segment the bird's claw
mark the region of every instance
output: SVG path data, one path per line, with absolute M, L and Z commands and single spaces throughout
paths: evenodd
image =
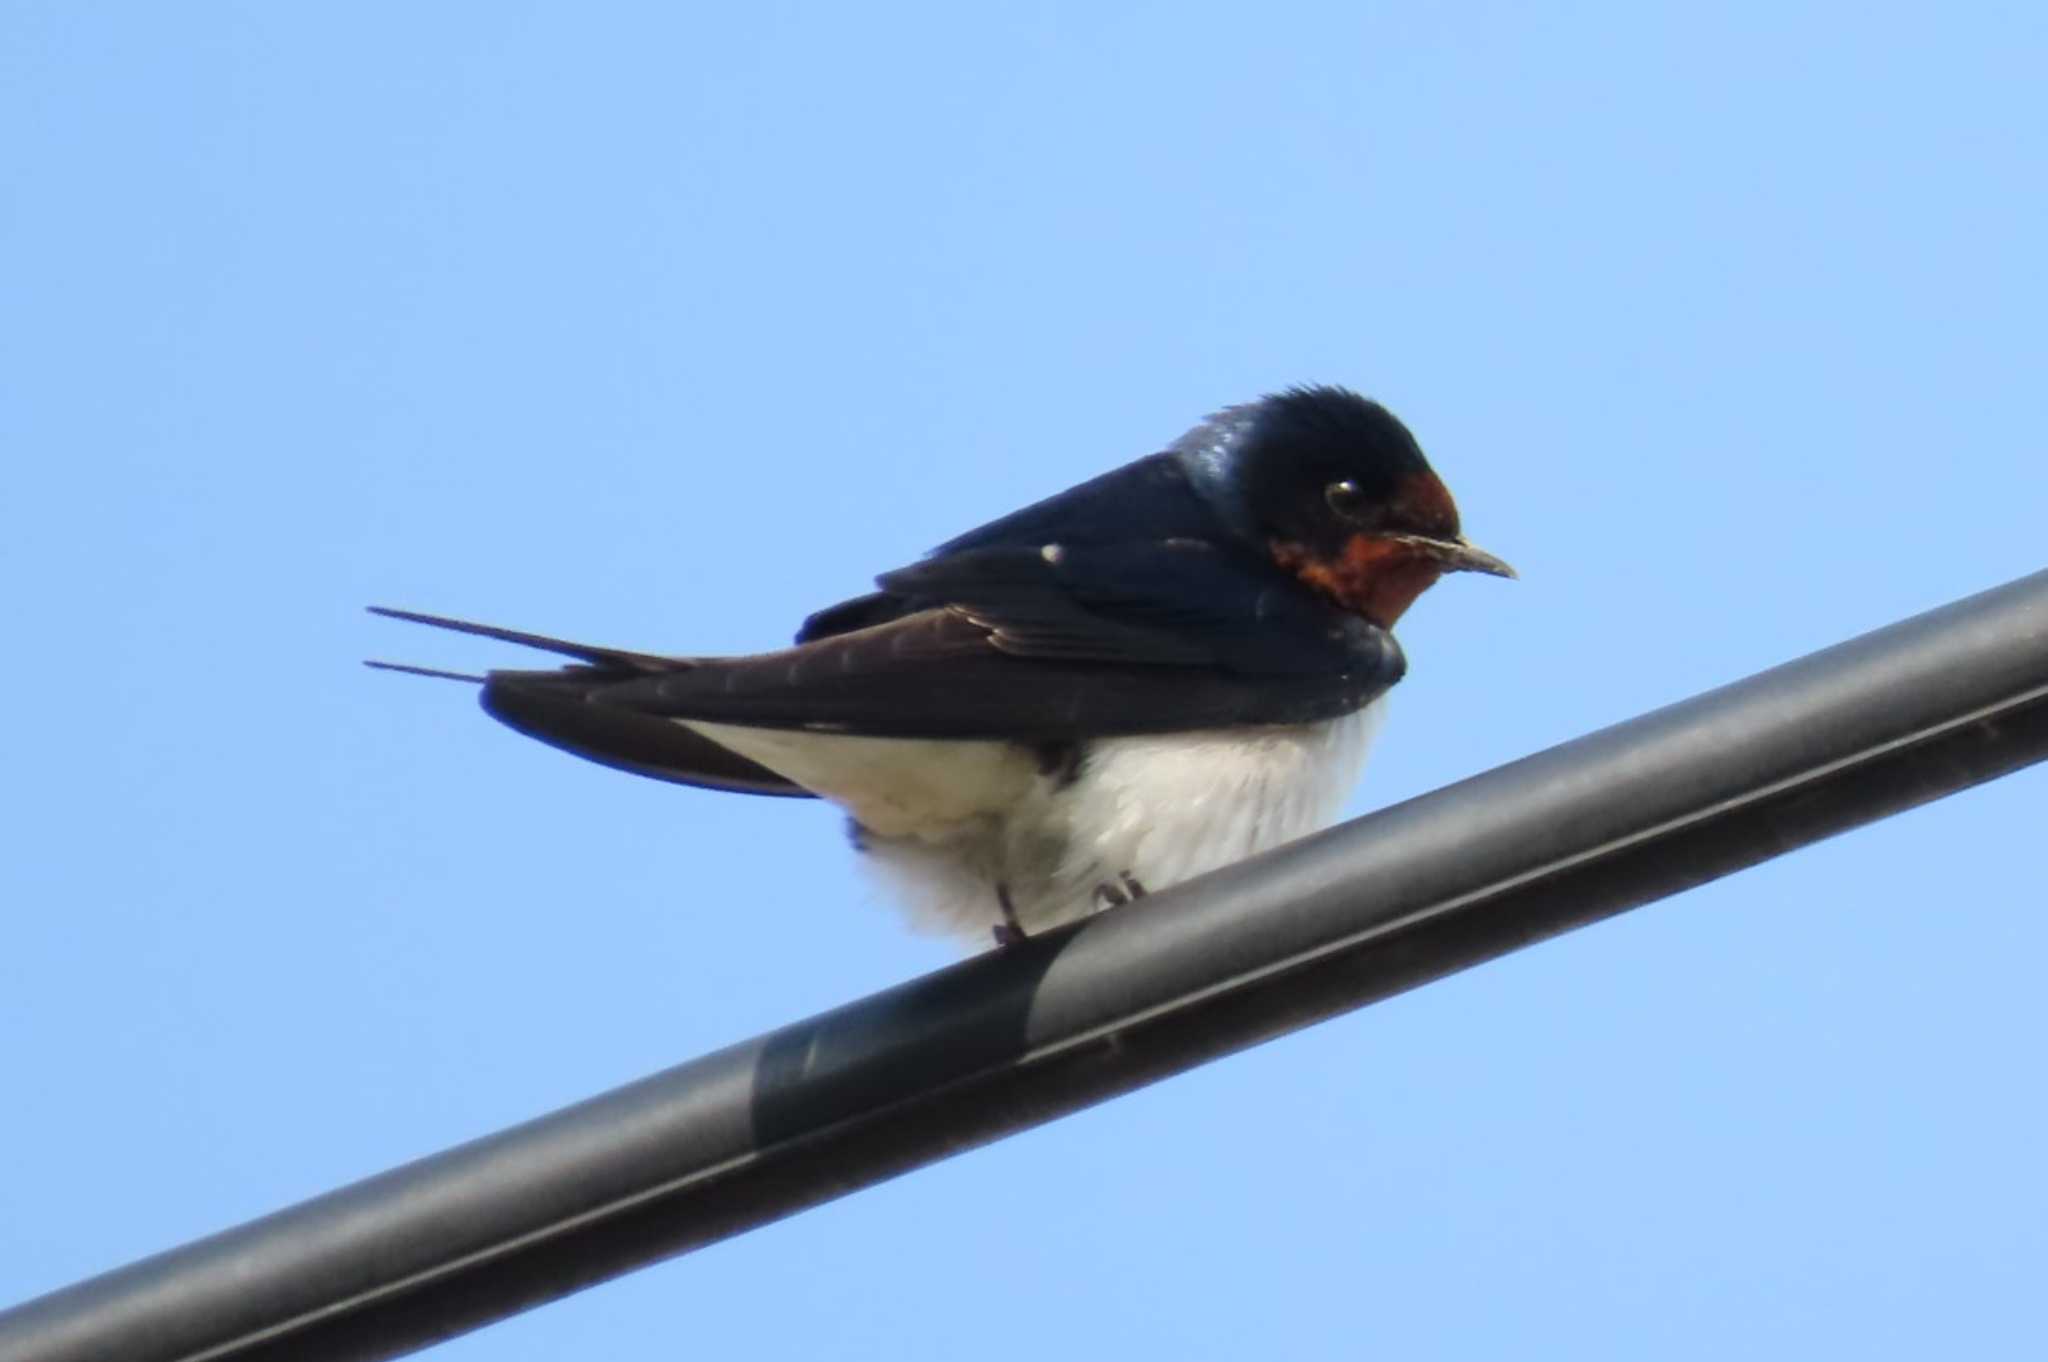
M 1099 911 L 1121 906 L 1146 896 L 1147 890 L 1129 871 L 1119 873 L 1116 881 L 1100 883 L 1096 888 L 1095 895 Z

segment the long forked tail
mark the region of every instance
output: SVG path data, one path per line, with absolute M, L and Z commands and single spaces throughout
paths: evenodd
M 380 616 L 543 650 L 575 660 L 568 667 L 538 670 L 496 670 L 480 675 L 390 662 L 366 661 L 374 669 L 481 684 L 480 702 L 485 711 L 514 730 L 591 761 L 639 775 L 703 788 L 786 797 L 808 797 L 810 792 L 678 723 L 595 700 L 605 688 L 660 673 L 688 670 L 696 664 L 689 660 L 588 645 L 536 634 L 423 613 L 373 606 L 368 610 Z
M 685 660 L 573 642 L 558 638 L 424 613 L 371 605 L 367 611 L 379 616 L 528 647 L 569 657 L 593 667 L 622 670 L 637 675 L 686 669 L 690 664 Z M 456 679 L 482 679 L 401 664 L 370 663 L 381 668 Z
M 466 673 L 366 658 L 363 665 L 373 669 L 431 678 L 479 684 L 483 683 L 488 679 L 482 674 Z

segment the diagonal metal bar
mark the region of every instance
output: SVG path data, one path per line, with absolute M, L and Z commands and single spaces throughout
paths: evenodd
M 0 1362 L 373 1358 L 408 1351 L 1146 1084 L 1192 1066 L 2048 757 L 2048 574 L 2043 572 L 1475 777 L 1058 933 L 952 967 L 554 1113 L 0 1313 Z

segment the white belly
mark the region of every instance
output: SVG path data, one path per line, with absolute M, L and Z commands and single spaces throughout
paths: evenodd
M 1093 740 L 1077 772 L 1046 772 L 1036 752 L 1008 742 L 884 739 L 691 723 L 691 727 L 845 808 L 861 828 L 866 859 L 919 926 L 984 943 L 1000 917 L 998 886 L 1004 887 L 1027 933 L 1078 918 L 1101 906 L 1097 888 L 1129 875 L 1151 892 L 1318 830 L 1333 821 L 1355 783 L 1384 711 L 1384 698 L 1352 715 L 1322 723 Z
M 1108 878 L 1129 871 L 1149 890 L 1160 889 L 1306 835 L 1332 823 L 1360 776 L 1367 747 L 1383 715 L 1384 699 L 1341 719 L 1318 724 L 1112 739 L 1098 742 L 1082 779 L 1075 783 L 1069 808 L 1068 876 Z

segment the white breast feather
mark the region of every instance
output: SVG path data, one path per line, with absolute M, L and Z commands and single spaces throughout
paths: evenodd
M 1128 875 L 1152 892 L 1300 837 L 1331 823 L 1360 775 L 1367 748 L 1384 714 L 1384 698 L 1353 714 L 1327 722 L 1093 740 L 1077 774 L 1046 769 L 1032 750 L 1010 742 L 878 738 L 689 721 L 688 726 L 844 808 L 862 826 L 866 858 L 922 927 L 984 941 L 999 918 L 997 886 L 1005 885 L 1022 927 L 1031 932 L 1083 916 L 1101 906 L 1096 889 Z
M 1162 888 L 1300 837 L 1331 823 L 1360 777 L 1366 750 L 1383 714 L 1383 700 L 1344 718 L 1319 724 L 1109 739 L 1098 742 L 1068 806 L 1069 838 L 1065 879 L 1111 878 L 1128 871 L 1149 890 Z
M 990 817 L 952 824 L 945 834 L 869 838 L 864 859 L 919 927 L 984 943 L 999 918 L 995 885 L 1006 884 L 1020 923 L 1028 933 L 1082 917 L 1101 906 L 1095 890 L 1128 873 L 1151 892 L 1305 835 L 1331 823 L 1360 776 L 1367 748 L 1384 714 L 1384 698 L 1352 715 L 1322 723 L 1095 740 L 1077 777 L 1065 783 L 1055 774 L 1036 773 L 1023 796 Z

